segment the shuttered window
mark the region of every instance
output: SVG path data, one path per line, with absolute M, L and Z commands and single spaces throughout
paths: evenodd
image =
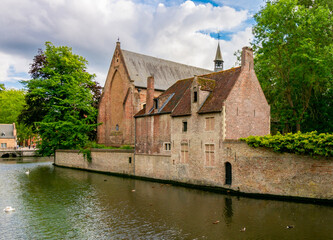
M 188 163 L 188 157 L 189 159 L 188 152 L 188 144 L 186 143 L 182 143 L 181 146 L 181 163 Z
M 206 166 L 214 166 L 215 162 L 214 152 L 215 150 L 214 144 L 205 144 L 205 152 L 206 162 Z

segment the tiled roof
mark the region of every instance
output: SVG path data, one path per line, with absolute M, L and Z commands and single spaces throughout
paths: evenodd
M 155 85 L 155 89 L 161 90 L 165 90 L 173 84 L 178 80 L 192 77 L 195 75 L 199 75 L 211 73 L 212 71 L 205 69 L 195 67 L 170 61 L 141 54 L 136 53 L 125 50 L 121 50 L 123 55 L 128 72 L 130 76 L 131 80 L 134 80 L 134 86 L 147 88 L 147 77 L 154 75 Z
M 227 98 L 235 83 L 239 76 L 241 71 L 241 67 L 238 67 L 227 70 L 203 75 L 197 77 L 198 83 L 201 87 L 201 89 L 206 91 L 210 91 L 210 93 L 205 101 L 202 105 L 198 112 L 198 113 L 202 113 L 221 112 L 224 102 Z M 163 109 L 159 110 L 158 114 L 171 113 L 171 116 L 183 116 L 191 114 L 191 87 L 194 77 L 189 79 L 179 80 L 164 92 L 160 96 L 168 95 L 173 94 L 172 98 L 170 99 L 168 103 L 164 105 Z M 145 111 L 143 109 L 135 115 L 136 117 L 145 115 Z
M 212 92 L 208 97 L 198 112 L 199 113 L 204 113 L 221 111 L 224 102 L 228 96 L 235 83 L 239 76 L 241 71 L 241 67 L 236 67 L 238 68 L 233 68 L 223 71 L 215 73 L 204 75 L 205 78 L 216 80 L 216 85 Z
M 14 138 L 13 132 L 14 130 L 14 125 L 12 124 L 0 124 L 0 138 L 3 139 Z M 4 137 L 3 135 L 4 133 Z

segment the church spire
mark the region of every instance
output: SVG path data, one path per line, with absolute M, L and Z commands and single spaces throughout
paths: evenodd
M 216 56 L 214 62 L 214 70 L 215 72 L 222 71 L 223 69 L 223 64 L 224 60 L 223 62 L 221 51 L 220 48 L 220 44 L 218 43 L 216 54 Z

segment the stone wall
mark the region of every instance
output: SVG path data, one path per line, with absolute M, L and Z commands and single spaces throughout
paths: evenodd
M 120 174 L 133 175 L 134 173 L 134 150 L 104 149 L 91 149 L 92 162 L 88 162 L 84 157 L 82 153 L 77 150 L 57 150 L 55 156 L 55 164 L 60 166 L 76 168 L 104 172 L 116 173 Z
M 246 193 L 251 193 L 270 194 L 282 196 L 305 197 L 311 198 L 328 199 L 333 200 L 333 159 L 322 157 L 314 158 L 307 156 L 303 156 L 292 154 L 280 154 L 264 149 L 255 149 L 248 146 L 242 142 L 237 142 L 227 141 L 223 143 L 224 149 L 224 153 L 223 160 L 231 163 L 232 167 L 232 183 L 229 188 Z
M 246 143 L 237 141 L 224 141 L 218 149 L 216 153 L 215 166 L 205 166 L 205 158 L 191 156 L 188 163 L 179 164 L 177 160 L 173 156 L 163 155 L 134 154 L 132 151 L 125 151 L 121 152 L 113 150 L 92 150 L 93 161 L 89 164 L 78 152 L 60 150 L 56 152 L 55 164 L 63 166 L 116 173 L 148 178 L 164 180 L 200 186 L 201 187 L 215 187 L 226 190 L 232 190 L 240 193 L 272 195 L 283 197 L 297 197 L 329 200 L 333 201 L 333 158 L 324 158 L 326 157 L 315 158 L 291 154 L 279 154 L 263 149 L 257 149 L 249 147 Z M 231 163 L 231 184 L 226 184 L 226 164 Z M 132 157 L 132 163 L 127 162 L 129 157 Z

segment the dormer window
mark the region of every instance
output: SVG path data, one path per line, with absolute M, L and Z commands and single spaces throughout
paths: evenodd
M 3 131 L 1 134 L 1 136 L 5 136 L 6 135 Z
M 196 88 L 194 88 L 193 93 L 193 102 L 197 102 L 198 97 Z
M 159 105 L 158 107 L 158 99 L 154 99 L 154 108 L 157 109 L 158 109 Z

